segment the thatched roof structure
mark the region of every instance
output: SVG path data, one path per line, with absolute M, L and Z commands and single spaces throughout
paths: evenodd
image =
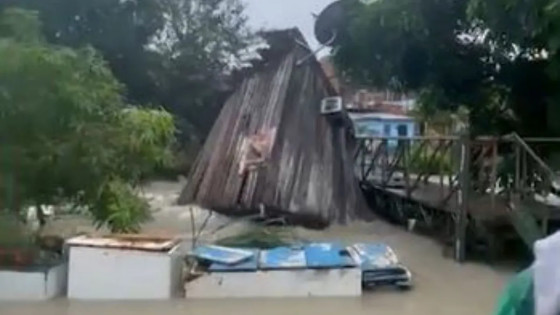
M 263 212 L 270 215 L 279 214 L 287 215 L 296 222 L 311 225 L 323 225 L 335 221 L 343 223 L 364 213 L 365 207 L 359 187 L 353 171 L 353 157 L 349 142 L 352 138 L 349 120 L 341 119 L 337 123 L 322 115 L 320 107 L 322 99 L 336 94 L 317 61 L 306 46 L 305 41 L 298 29 L 264 33 L 270 48 L 261 53 L 262 60 L 239 80 L 239 86 L 226 102 L 191 172 L 188 183 L 179 200 L 180 204 L 195 203 L 225 214 L 236 215 Z

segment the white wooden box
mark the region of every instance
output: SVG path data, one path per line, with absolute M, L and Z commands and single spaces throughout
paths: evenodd
M 92 300 L 157 300 L 168 299 L 179 296 L 182 291 L 182 279 L 183 257 L 179 244 L 173 245 L 170 249 L 162 251 L 148 251 L 142 246 L 135 248 L 131 245 L 121 248 L 109 248 L 101 246 L 83 246 L 80 241 L 70 240 L 69 245 L 69 256 L 68 295 L 69 299 Z

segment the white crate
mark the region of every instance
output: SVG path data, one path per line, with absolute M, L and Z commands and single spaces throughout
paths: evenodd
M 179 296 L 182 291 L 182 278 L 183 256 L 179 245 L 174 246 L 171 250 L 163 252 L 113 248 L 91 247 L 73 246 L 70 241 L 68 295 L 69 299 L 92 300 L 157 300 L 168 299 Z

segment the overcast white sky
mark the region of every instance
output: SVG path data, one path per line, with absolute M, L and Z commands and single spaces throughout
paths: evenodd
M 315 39 L 313 30 L 314 20 L 311 13 L 318 14 L 329 4 L 335 0 L 243 0 L 247 5 L 247 13 L 251 26 L 258 28 L 273 29 L 282 29 L 294 27 L 298 27 L 302 31 L 311 47 L 315 48 L 319 45 Z

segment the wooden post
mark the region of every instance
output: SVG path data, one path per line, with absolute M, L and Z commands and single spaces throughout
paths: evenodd
M 498 143 L 495 139 L 492 143 L 492 154 L 490 183 L 491 187 L 491 204 L 492 210 L 495 210 L 496 204 L 496 191 L 497 179 L 498 157 L 499 159 L 498 152 Z
M 388 143 L 387 139 L 383 139 L 382 142 L 383 146 L 382 159 L 382 183 L 386 183 L 387 171 L 387 170 L 389 166 L 389 160 Z M 383 188 L 387 187 L 385 186 L 387 185 L 383 184 Z
M 444 196 L 444 182 L 445 176 L 443 167 L 443 163 L 440 163 L 439 166 L 439 175 L 440 193 L 440 198 L 443 198 Z M 440 145 L 443 144 L 443 140 L 440 140 L 439 143 Z M 442 155 L 445 158 L 446 151 L 444 151 Z M 450 189 L 452 188 L 449 185 Z
M 411 199 L 411 191 L 412 193 L 411 187 L 409 169 L 409 158 L 408 156 L 410 152 L 410 141 L 412 140 L 403 140 L 403 153 L 402 162 L 404 174 L 404 178 L 407 198 Z
M 525 188 L 525 186 L 527 183 L 527 176 L 528 172 L 527 165 L 527 152 L 524 150 L 522 150 L 521 158 L 522 156 L 521 163 L 522 163 L 521 168 L 521 182 L 522 188 Z M 524 191 L 523 194 L 521 195 L 524 195 Z
M 458 165 L 457 160 L 459 156 L 460 145 L 460 141 L 458 140 L 454 140 L 456 141 L 450 141 L 449 144 L 451 148 L 450 151 L 451 161 L 451 167 L 447 175 L 448 177 L 448 190 L 450 193 L 453 189 L 455 184 L 455 171 L 459 169 Z
M 461 136 L 460 141 L 459 160 L 459 188 L 457 194 L 457 216 L 455 233 L 454 252 L 455 261 L 464 262 L 466 254 L 466 231 L 467 225 L 468 205 L 470 185 L 470 144 L 468 131 L 464 131 Z
M 361 140 L 358 153 L 359 154 L 361 155 L 361 165 L 360 169 L 361 175 L 361 180 L 363 181 L 367 181 L 367 178 L 365 178 L 366 172 L 366 155 L 368 150 L 367 149 L 367 140 Z
M 521 149 L 519 144 L 515 142 L 514 144 L 515 148 L 515 189 L 516 193 L 520 193 L 522 189 L 521 182 Z M 503 183 L 506 184 L 508 183 Z

